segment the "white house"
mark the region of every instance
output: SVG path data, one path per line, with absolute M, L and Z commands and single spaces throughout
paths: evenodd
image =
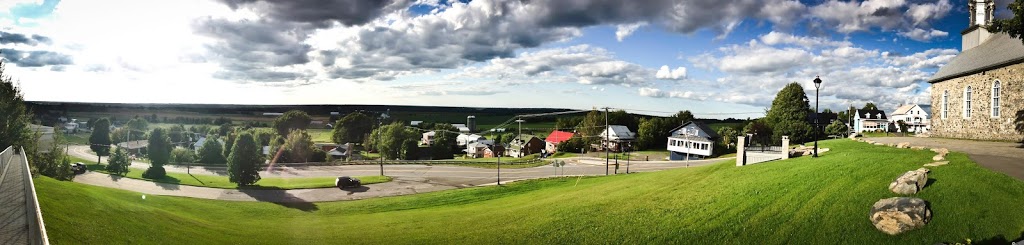
M 629 130 L 628 127 L 621 125 L 609 125 L 600 135 L 602 143 L 602 147 L 608 148 L 613 151 L 620 151 L 622 150 L 621 146 L 624 144 L 628 144 L 636 139 L 635 133 Z
M 482 136 L 475 134 L 461 134 L 457 137 L 456 141 L 458 146 L 465 146 L 468 144 L 482 140 L 486 140 L 486 138 Z
M 908 127 L 908 132 L 912 132 L 916 133 L 927 132 L 930 127 L 929 118 L 930 106 L 923 106 L 915 104 L 900 106 L 890 116 L 889 122 L 896 124 L 897 122 L 902 120 Z
M 868 110 L 858 109 L 854 115 L 854 132 L 861 133 L 861 132 L 870 131 L 880 130 L 885 131 L 888 126 L 888 121 L 885 112 L 880 110 Z
M 434 131 L 430 131 L 422 134 L 421 144 L 426 145 L 431 145 L 432 142 L 436 134 L 436 132 Z
M 720 136 L 706 125 L 698 122 L 690 121 L 672 130 L 668 138 L 667 149 L 670 153 L 669 160 L 684 160 L 698 156 L 708 157 L 712 155 L 715 140 Z
M 470 132 L 470 128 L 465 124 L 451 124 L 451 125 L 459 130 L 459 132 L 464 133 L 468 133 Z
M 481 140 L 473 142 L 467 144 L 465 151 L 468 157 L 475 158 L 479 158 L 486 157 L 487 151 L 496 143 L 492 140 Z

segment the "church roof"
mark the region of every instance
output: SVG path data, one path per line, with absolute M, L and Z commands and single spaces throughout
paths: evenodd
M 1024 62 L 1024 45 L 1020 39 L 1013 38 L 1005 34 L 993 34 L 993 36 L 978 46 L 964 51 L 938 70 L 928 82 L 933 83 L 939 82 L 959 77 L 1018 63 Z

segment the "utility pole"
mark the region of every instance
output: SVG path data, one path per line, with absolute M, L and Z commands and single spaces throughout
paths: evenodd
M 517 137 L 519 140 L 523 140 L 524 137 L 522 137 L 521 123 L 525 121 L 524 120 L 517 118 L 518 119 L 514 121 L 518 123 L 518 133 Z M 520 144 L 521 146 L 519 153 L 520 157 L 524 156 L 523 155 L 523 150 L 525 150 L 526 141 L 525 141 Z
M 629 143 L 627 149 L 627 155 L 626 153 L 627 161 L 627 166 L 626 173 L 629 174 L 630 172 L 629 168 L 630 166 L 630 153 L 628 153 L 632 150 L 631 143 Z
M 499 186 L 501 185 L 500 180 L 500 158 L 501 154 L 496 154 L 498 155 L 497 166 L 497 185 Z M 492 148 L 495 148 L 493 145 Z M 494 152 L 493 149 L 492 152 Z
M 609 107 L 605 107 L 605 121 L 606 125 L 605 126 L 606 130 L 605 131 L 606 141 L 602 144 L 601 144 L 605 150 L 606 154 L 606 176 L 609 175 L 609 167 L 610 163 L 609 158 L 610 157 L 608 144 L 610 143 L 610 128 L 608 120 L 608 113 Z

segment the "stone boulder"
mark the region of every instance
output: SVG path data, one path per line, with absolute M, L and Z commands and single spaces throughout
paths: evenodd
M 871 223 L 879 230 L 890 235 L 896 235 L 908 231 L 921 228 L 927 224 L 931 218 L 931 212 L 927 204 L 923 199 L 907 197 L 894 197 L 877 201 L 872 207 L 870 214 Z
M 929 167 L 940 166 L 945 165 L 949 163 L 949 161 L 937 161 L 939 162 L 928 163 L 923 165 Z
M 945 160 L 944 156 L 946 155 L 944 154 L 939 154 L 935 156 L 931 159 L 934 161 L 943 161 Z
M 910 149 L 917 150 L 923 150 L 926 148 L 922 146 L 913 146 L 909 148 L 912 148 Z
M 910 143 L 908 142 L 902 142 L 896 145 L 897 148 L 902 148 L 907 149 L 905 148 L 910 148 Z
M 885 146 L 885 144 L 883 143 L 877 142 L 872 144 L 880 146 Z
M 889 189 L 895 193 L 906 195 L 915 194 L 925 187 L 926 182 L 927 184 L 929 170 L 925 168 L 922 168 L 917 170 L 909 171 L 899 177 L 889 185 Z
M 930 150 L 936 153 L 944 155 L 949 153 L 949 150 L 945 148 L 932 148 Z

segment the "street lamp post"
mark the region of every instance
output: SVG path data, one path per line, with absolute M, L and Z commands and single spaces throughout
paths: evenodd
M 818 157 L 818 129 L 819 123 L 818 121 L 819 91 L 822 81 L 817 75 L 813 82 L 816 89 L 816 101 L 814 121 L 815 127 L 814 126 L 815 138 L 814 149 L 813 153 L 813 157 Z

